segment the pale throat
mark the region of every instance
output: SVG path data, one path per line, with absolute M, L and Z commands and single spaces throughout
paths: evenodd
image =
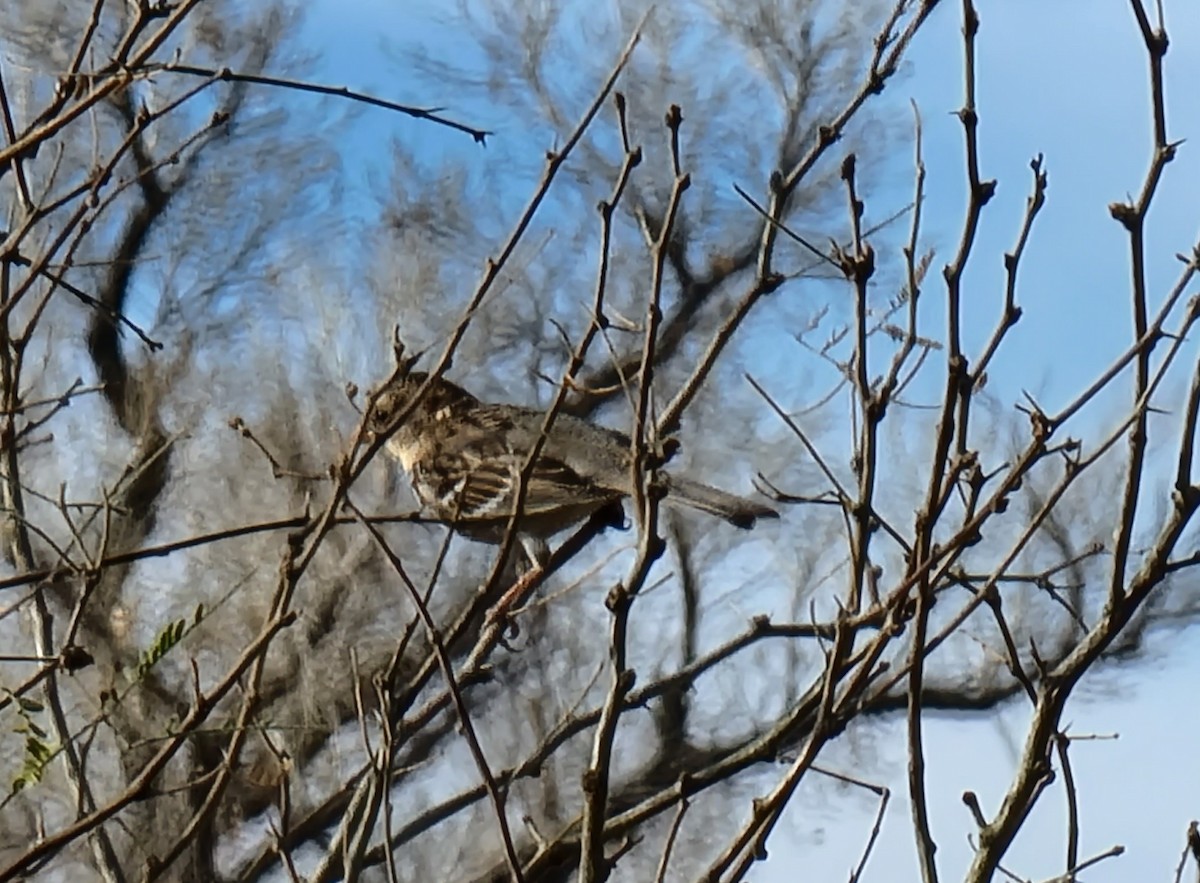
M 390 452 L 410 475 L 413 474 L 414 464 L 424 456 L 426 447 L 420 438 L 405 432 L 401 429 L 388 441 L 387 446 Z M 442 406 L 432 416 L 433 422 L 443 422 L 452 416 L 452 409 L 448 406 Z
M 405 470 L 411 474 L 416 460 L 420 451 L 420 446 L 416 440 L 393 437 L 387 444 L 390 453 L 398 459 Z

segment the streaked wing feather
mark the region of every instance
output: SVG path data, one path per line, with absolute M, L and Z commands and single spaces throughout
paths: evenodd
M 503 523 L 511 516 L 516 484 L 533 437 L 523 426 L 530 414 L 520 410 L 483 405 L 461 415 L 453 447 L 416 459 L 410 474 L 421 503 L 448 520 L 480 524 Z M 591 481 L 557 456 L 550 456 L 544 450 L 529 475 L 522 512 L 528 517 L 561 515 L 569 519 L 618 497 L 619 492 Z
M 491 459 L 472 468 L 457 501 L 461 518 L 470 519 L 506 518 L 511 514 L 516 483 L 522 463 L 511 457 Z M 523 510 L 526 515 L 536 515 L 591 502 L 600 502 L 612 498 L 612 492 L 599 488 L 588 482 L 567 466 L 556 460 L 539 458 L 528 480 Z
M 564 463 L 553 459 L 539 458 L 529 479 L 526 496 L 525 510 L 532 513 L 552 510 L 565 505 L 604 501 L 614 498 L 611 490 L 599 487 L 592 482 L 584 478 Z

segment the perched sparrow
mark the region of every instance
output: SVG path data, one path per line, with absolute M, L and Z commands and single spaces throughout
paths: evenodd
M 422 505 L 434 517 L 479 540 L 499 543 L 510 518 L 521 471 L 541 432 L 546 415 L 542 411 L 506 404 L 485 404 L 459 386 L 437 378 L 404 421 L 392 427 L 429 375 L 410 371 L 381 392 L 371 416 L 371 428 L 380 435 L 392 431 L 386 450 L 402 464 Z M 631 494 L 631 440 L 624 434 L 564 413 L 554 419 L 528 480 L 517 534 L 532 562 L 542 564 L 546 553 L 545 538 L 578 522 L 607 505 Z M 667 500 L 711 513 L 741 528 L 752 528 L 757 518 L 776 518 L 779 514 L 771 508 L 688 479 L 663 474 Z

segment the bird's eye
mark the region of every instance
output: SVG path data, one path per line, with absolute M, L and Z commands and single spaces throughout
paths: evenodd
M 381 432 L 385 430 L 390 426 L 394 412 L 392 407 L 392 403 L 389 398 L 384 397 L 377 402 L 370 416 L 369 424 L 372 429 L 377 432 Z

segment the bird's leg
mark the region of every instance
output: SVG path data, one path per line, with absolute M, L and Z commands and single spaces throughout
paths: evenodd
M 522 549 L 525 553 L 527 559 L 518 565 L 522 573 L 544 570 L 550 558 L 550 551 L 548 543 L 541 537 L 526 533 L 520 533 L 518 537 Z
M 548 544 L 541 537 L 521 532 L 518 536 L 524 557 L 516 563 L 516 581 L 501 597 L 488 613 L 485 623 L 485 627 L 509 618 L 509 608 L 527 593 L 532 583 L 541 577 L 549 561 L 550 553 Z M 516 624 L 510 621 L 513 628 L 516 635 Z
M 509 617 L 509 610 L 515 601 L 527 594 L 533 582 L 541 578 L 550 563 L 549 545 L 540 537 L 526 533 L 517 534 L 527 561 L 516 581 L 490 610 L 485 618 L 485 628 Z M 593 513 L 592 518 L 602 526 L 624 530 L 630 527 L 620 500 L 615 500 Z
M 501 597 L 489 611 L 485 619 L 484 627 L 487 628 L 502 621 L 513 627 L 513 636 L 517 635 L 516 624 L 510 617 L 510 609 L 514 603 L 523 598 L 542 575 L 543 570 L 539 565 L 525 571 Z

